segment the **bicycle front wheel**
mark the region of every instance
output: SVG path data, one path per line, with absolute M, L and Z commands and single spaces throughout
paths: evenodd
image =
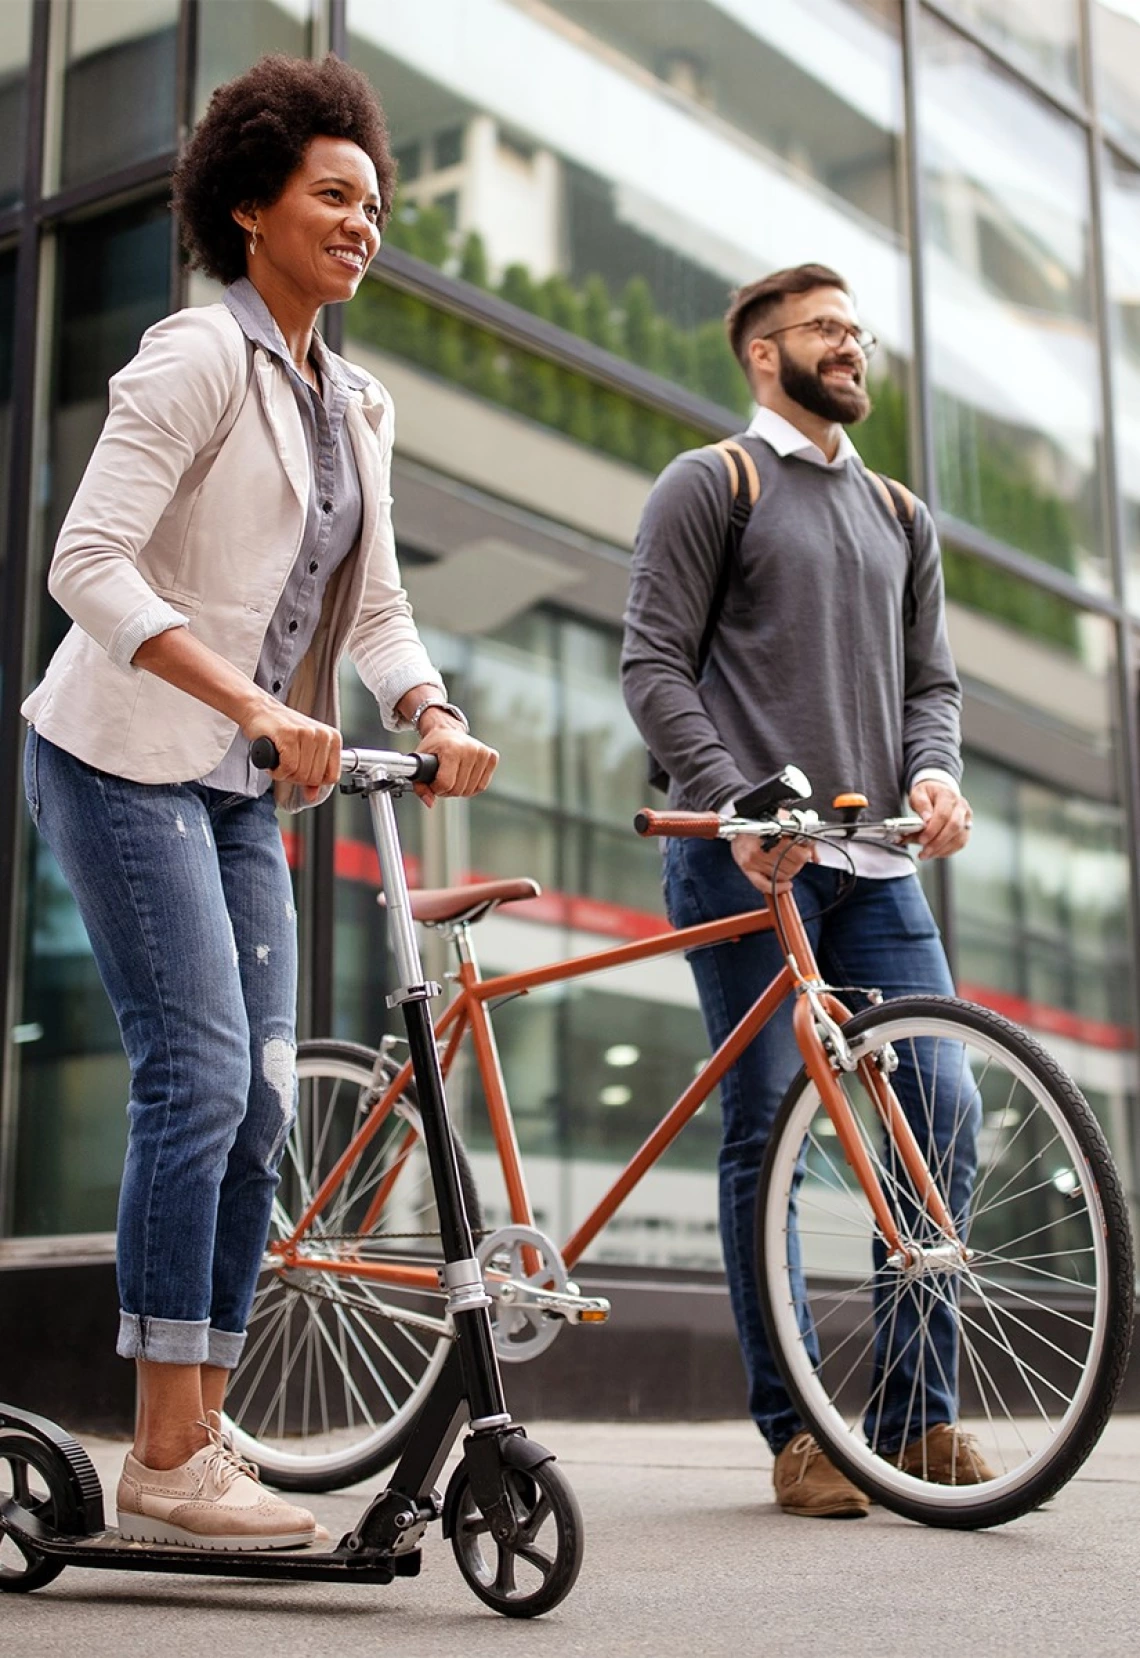
M 966 1256 L 946 1244 L 919 1200 L 859 1071 L 838 1076 L 904 1244 L 904 1258 L 889 1260 L 868 1201 L 844 1158 L 836 1131 L 805 1071 L 793 1082 L 776 1116 L 758 1191 L 757 1237 L 759 1293 L 777 1361 L 797 1410 L 836 1464 L 870 1496 L 911 1519 L 965 1529 L 1009 1521 L 1048 1500 L 1079 1469 L 1103 1430 L 1122 1382 L 1129 1350 L 1134 1290 L 1132 1248 L 1125 1197 L 1102 1134 L 1080 1091 L 1033 1038 L 988 1010 L 948 997 L 895 1000 L 857 1015 L 844 1029 L 855 1057 L 887 1074 L 966 1249 Z M 940 1455 L 930 1431 L 947 1422 L 973 1436 L 975 1455 L 943 1429 Z
M 411 1089 L 397 1099 L 371 1138 L 347 1161 L 327 1202 L 298 1240 L 295 1264 L 268 1252 L 250 1316 L 247 1346 L 227 1392 L 226 1415 L 236 1449 L 259 1465 L 264 1479 L 286 1489 L 323 1492 L 367 1478 L 396 1459 L 447 1354 L 452 1334 L 435 1274 L 442 1263 L 436 1207 L 415 1099 Z M 292 1238 L 303 1214 L 381 1099 L 396 1068 L 365 1047 L 340 1041 L 302 1042 L 297 1053 L 298 1111 L 283 1159 L 269 1240 Z M 471 1228 L 482 1227 L 479 1202 L 465 1149 L 455 1136 L 461 1187 Z

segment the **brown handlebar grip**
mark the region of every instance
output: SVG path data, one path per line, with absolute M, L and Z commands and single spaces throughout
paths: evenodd
M 634 819 L 634 826 L 638 834 L 644 836 L 666 836 L 711 839 L 717 839 L 723 822 L 716 813 L 675 812 L 663 813 L 644 808 L 639 810 Z

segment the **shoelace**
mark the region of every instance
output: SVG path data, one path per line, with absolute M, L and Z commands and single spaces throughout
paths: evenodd
M 804 1432 L 791 1441 L 788 1448 L 793 1455 L 800 1457 L 801 1461 L 795 1483 L 802 1483 L 811 1465 L 822 1453 L 819 1445 L 811 1434 Z
M 258 1466 L 241 1458 L 223 1432 L 215 1412 L 210 1412 L 215 1421 L 208 1419 L 197 1424 L 205 1429 L 211 1441 L 211 1451 L 203 1466 L 204 1473 L 212 1477 L 220 1491 L 225 1492 L 235 1480 L 243 1474 L 259 1482 L 260 1474 Z

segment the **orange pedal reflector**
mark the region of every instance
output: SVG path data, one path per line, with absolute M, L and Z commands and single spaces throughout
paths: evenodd
M 860 809 L 866 809 L 869 803 L 867 797 L 860 793 L 854 792 L 838 794 L 832 801 L 833 809 L 839 810 L 855 808 Z
M 579 1316 L 579 1321 L 585 1323 L 595 1322 L 599 1323 L 607 1321 L 608 1317 L 608 1313 L 600 1309 L 588 1309 L 582 1311 Z

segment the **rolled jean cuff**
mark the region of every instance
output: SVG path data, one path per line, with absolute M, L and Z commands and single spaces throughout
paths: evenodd
M 121 1310 L 119 1335 L 116 1350 L 119 1356 L 129 1359 L 140 1359 L 150 1362 L 194 1365 L 208 1362 L 210 1329 L 208 1321 L 177 1321 L 132 1314 Z
M 208 1334 L 208 1352 L 204 1362 L 212 1366 L 229 1370 L 235 1369 L 240 1361 L 246 1340 L 246 1335 L 223 1331 L 210 1327 Z

